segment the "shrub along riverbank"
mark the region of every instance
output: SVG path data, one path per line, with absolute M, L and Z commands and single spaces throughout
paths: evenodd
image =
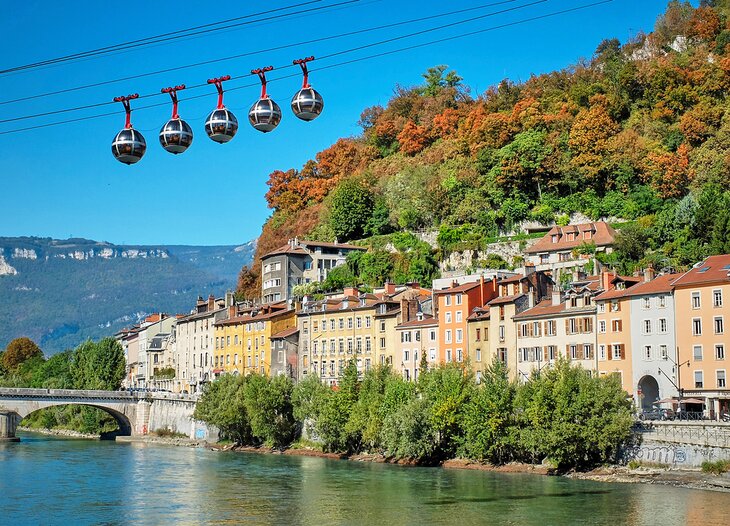
M 376 453 L 392 459 L 431 465 L 456 457 L 497 464 L 515 461 L 539 464 L 546 459 L 561 471 L 573 469 L 583 470 L 616 460 L 621 446 L 630 439 L 631 406 L 617 379 L 611 376 L 593 377 L 585 370 L 561 361 L 520 384 L 509 381 L 506 367 L 500 361 L 491 364 L 478 386 L 470 369 L 458 364 L 444 365 L 422 373 L 417 382 L 406 382 L 387 367 L 374 368 L 359 379 L 353 362 L 344 369 L 338 388 L 334 391 L 312 376 L 294 386 L 288 378 L 253 375 L 242 377 L 226 375 L 209 385 L 197 406 L 195 417 L 219 428 L 224 436 L 241 445 L 265 445 L 281 448 L 289 447 L 301 435 L 320 444 L 323 451 L 347 454 Z

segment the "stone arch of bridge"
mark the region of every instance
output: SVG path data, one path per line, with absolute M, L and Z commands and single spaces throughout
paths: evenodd
M 52 407 L 58 407 L 70 405 L 92 407 L 105 412 L 114 418 L 119 427 L 119 432 L 115 434 L 122 436 L 132 436 L 132 423 L 129 416 L 114 408 L 103 404 L 93 403 L 83 403 L 71 401 L 59 401 L 57 402 L 43 402 L 27 408 L 20 404 L 16 407 L 5 409 L 0 405 L 0 412 L 17 415 L 18 422 L 28 416 L 40 410 Z

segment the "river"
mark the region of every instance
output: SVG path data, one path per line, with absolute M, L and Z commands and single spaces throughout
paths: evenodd
M 654 485 L 614 484 L 533 475 L 407 467 L 316 458 L 251 454 L 135 443 L 66 439 L 23 433 L 21 443 L 0 444 L 0 524 L 14 525 L 35 524 L 252 524 L 329 525 L 358 524 L 391 525 L 472 524 L 549 525 L 577 524 L 594 525 L 730 525 L 730 495 Z

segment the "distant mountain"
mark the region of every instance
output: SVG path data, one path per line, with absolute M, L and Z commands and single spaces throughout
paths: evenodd
M 242 266 L 251 262 L 256 245 L 255 240 L 239 246 L 127 246 L 76 238 L 64 240 L 30 237 L 0 237 L 0 349 L 17 336 L 30 336 L 49 354 L 73 347 L 85 339 L 109 335 L 153 312 L 185 313 L 190 311 L 198 295 L 221 295 L 227 290 L 235 290 L 238 274 Z

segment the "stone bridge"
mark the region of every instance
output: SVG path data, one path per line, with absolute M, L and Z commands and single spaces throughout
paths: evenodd
M 210 430 L 202 423 L 192 420 L 197 397 L 184 394 L 116 391 L 44 389 L 0 388 L 0 440 L 16 440 L 16 429 L 21 420 L 35 411 L 50 407 L 66 405 L 83 405 L 97 408 L 106 412 L 115 418 L 119 426 L 119 435 L 128 436 L 136 436 L 163 429 L 183 434 L 191 438 L 206 439 L 210 438 Z

